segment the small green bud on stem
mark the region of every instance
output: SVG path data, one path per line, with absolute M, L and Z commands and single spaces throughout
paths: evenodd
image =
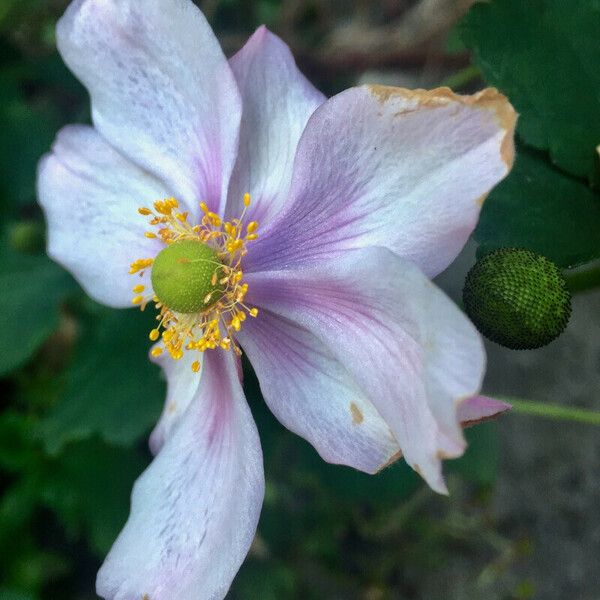
M 505 248 L 490 253 L 479 260 L 467 275 L 463 292 L 464 307 L 468 315 L 482 334 L 500 345 L 513 349 L 534 349 L 547 345 L 564 331 L 571 313 L 571 298 L 563 276 L 556 265 L 543 256 L 525 249 Z

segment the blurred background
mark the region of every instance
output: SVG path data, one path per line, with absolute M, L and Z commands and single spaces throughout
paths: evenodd
M 90 121 L 87 93 L 64 66 L 55 49 L 54 25 L 68 4 L 66 0 L 0 0 L 0 600 L 93 600 L 95 572 L 127 517 L 131 484 L 150 461 L 146 438 L 161 409 L 165 386 L 158 371 L 146 359 L 149 314 L 104 309 L 87 298 L 71 277 L 44 256 L 44 221 L 35 201 L 35 165 L 63 124 Z M 438 497 L 401 461 L 373 477 L 323 463 L 310 446 L 282 428 L 266 410 L 250 366 L 246 364 L 246 391 L 261 434 L 267 479 L 266 498 L 256 541 L 229 594 L 231 600 L 401 600 L 528 600 L 600 600 L 600 437 L 593 425 L 513 414 L 467 431 L 470 446 L 464 458 L 446 463 L 450 497 Z M 290 45 L 303 72 L 329 96 L 361 81 L 412 87 L 448 85 L 467 94 L 507 76 L 508 93 L 527 61 L 508 56 L 523 40 L 523 20 L 510 20 L 505 29 L 485 21 L 485 11 L 466 14 L 472 3 L 468 0 L 209 0 L 199 2 L 229 56 L 264 22 Z M 600 292 L 589 291 L 575 296 L 572 320 L 563 336 L 541 351 L 512 352 L 490 343 L 486 393 L 598 410 L 600 402 Z M 525 149 L 528 132 L 523 128 L 520 153 L 550 172 L 538 179 L 592 210 L 565 242 L 573 215 L 567 211 L 562 230 L 552 235 L 552 247 L 582 244 L 586 235 L 597 242 L 600 205 L 592 177 L 578 172 L 563 178 L 561 161 L 550 161 L 539 143 Z M 557 2 L 495 0 L 508 16 L 515 5 L 528 5 L 532 20 L 550 31 L 548 67 L 573 71 L 561 55 L 561 25 L 551 11 Z M 478 243 L 497 243 L 482 232 L 438 282 L 459 302 L 466 272 L 474 262 Z M 578 29 L 577 41 L 567 52 L 581 51 L 600 29 Z M 499 32 L 508 54 L 485 47 L 488 30 Z M 522 183 L 513 178 L 490 202 L 500 202 Z M 496 52 L 499 68 L 491 68 L 486 52 Z M 599 128 L 600 108 L 587 128 Z M 580 2 L 562 3 L 577 14 Z M 536 36 L 524 46 L 535 48 Z

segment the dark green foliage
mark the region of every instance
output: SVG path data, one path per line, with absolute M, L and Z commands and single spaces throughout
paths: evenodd
M 592 0 L 494 0 L 475 4 L 463 22 L 461 30 L 464 42 L 474 51 L 474 58 L 488 83 L 496 86 L 510 98 L 520 116 L 517 132 L 527 144 L 541 150 L 548 150 L 553 162 L 562 169 L 574 175 L 598 181 L 600 170 L 596 148 L 600 142 L 600 45 L 597 40 L 600 29 L 600 4 Z
M 571 312 L 570 294 L 566 288 L 566 283 L 556 265 L 543 256 L 524 249 L 505 248 L 493 252 L 480 259 L 471 270 L 466 279 L 463 292 L 463 300 L 466 312 L 481 332 L 492 341 L 512 349 L 534 349 L 546 345 L 560 335 L 567 325 Z
M 475 239 L 480 242 L 480 256 L 501 247 L 524 247 L 544 255 L 563 268 L 576 266 L 600 257 L 600 197 L 582 182 L 562 174 L 554 168 L 538 153 L 520 147 L 515 164 L 509 176 L 494 189 L 484 204 L 479 223 L 474 234 Z

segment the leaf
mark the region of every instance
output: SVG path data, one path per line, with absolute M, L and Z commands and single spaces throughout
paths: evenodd
M 594 179 L 599 173 L 596 147 L 600 142 L 600 48 L 597 38 L 600 27 L 600 1 L 568 2 L 560 0 L 495 0 L 474 5 L 468 13 L 461 26 L 463 41 L 473 50 L 475 63 L 481 68 L 486 80 L 506 94 L 520 114 L 517 132 L 526 143 L 540 150 L 547 150 L 555 164 L 573 175 Z
M 67 294 L 75 289 L 73 281 L 67 273 L 44 256 L 34 256 L 19 254 L 12 251 L 4 245 L 0 249 L 0 335 L 0 375 L 4 375 L 27 361 L 38 348 L 57 327 L 59 318 L 59 304 Z
M 2 203 L 9 202 L 16 205 L 32 202 L 35 198 L 35 185 L 37 164 L 42 155 L 49 151 L 60 121 L 52 111 L 31 108 L 19 94 L 15 83 L 6 78 L 0 89 L 0 129 L 2 133 L 0 147 L 0 190 Z
M 46 467 L 40 493 L 43 503 L 55 511 L 71 535 L 77 537 L 84 533 L 94 551 L 101 556 L 107 552 L 125 523 L 129 508 L 129 500 L 133 483 L 147 464 L 146 458 L 139 451 L 110 447 L 95 439 L 70 445 L 61 457 Z
M 6 408 L 0 415 L 0 469 L 13 473 L 26 470 L 36 459 L 36 454 L 31 443 L 31 432 L 33 428 L 32 419 L 17 412 Z
M 41 429 L 47 450 L 51 453 L 57 453 L 69 441 L 88 439 L 96 433 L 108 443 L 127 446 L 139 440 L 157 420 L 165 394 L 164 385 L 160 377 L 158 368 L 148 360 L 149 343 L 147 334 L 153 326 L 153 315 L 134 310 L 120 311 L 102 310 L 88 319 L 75 352 L 75 359 L 66 376 L 67 381 L 64 393 L 45 419 Z
M 496 423 L 483 423 L 464 431 L 468 444 L 465 454 L 457 460 L 448 462 L 448 470 L 460 473 L 467 480 L 479 485 L 492 485 L 496 480 L 498 465 L 499 448 Z
M 510 175 L 494 189 L 484 204 L 479 223 L 474 235 L 480 245 L 480 255 L 501 247 L 518 247 L 530 249 L 544 255 L 561 267 L 570 267 L 600 257 L 600 197 L 580 182 L 561 174 L 535 153 L 521 150 Z

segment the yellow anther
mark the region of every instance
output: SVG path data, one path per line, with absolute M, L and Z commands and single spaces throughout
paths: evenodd
M 144 207 L 137 210 L 140 214 L 151 217 L 148 222 L 157 229 L 144 234 L 151 239 L 158 239 L 167 247 L 187 239 L 200 242 L 215 250 L 215 260 L 222 264 L 209 273 L 211 285 L 218 293 L 218 298 L 214 291 L 202 292 L 203 302 L 198 312 L 183 313 L 175 311 L 155 295 L 153 299 L 158 311 L 156 327 L 149 332 L 149 339 L 154 342 L 162 339 L 162 345 L 152 349 L 152 355 L 157 356 L 166 351 L 175 360 L 181 359 L 186 351 L 201 352 L 213 349 L 231 350 L 237 354 L 242 354 L 232 334 L 240 330 L 247 317 L 256 317 L 259 309 L 247 307 L 243 302 L 249 286 L 243 280 L 242 260 L 246 253 L 246 245 L 257 238 L 258 222 L 252 221 L 246 225 L 243 221 L 247 208 L 251 202 L 250 193 L 243 197 L 244 209 L 240 217 L 224 223 L 218 214 L 211 211 L 205 202 L 201 202 L 202 217 L 197 224 L 189 223 L 189 214 L 178 210 L 179 204 L 175 198 L 166 198 L 153 203 L 154 210 Z M 133 288 L 135 296 L 132 301 L 143 308 L 149 300 L 144 286 L 140 284 Z M 153 266 L 153 259 L 140 259 L 130 264 L 130 273 L 143 274 L 143 270 Z M 199 372 L 200 360 L 192 362 L 192 371 Z

